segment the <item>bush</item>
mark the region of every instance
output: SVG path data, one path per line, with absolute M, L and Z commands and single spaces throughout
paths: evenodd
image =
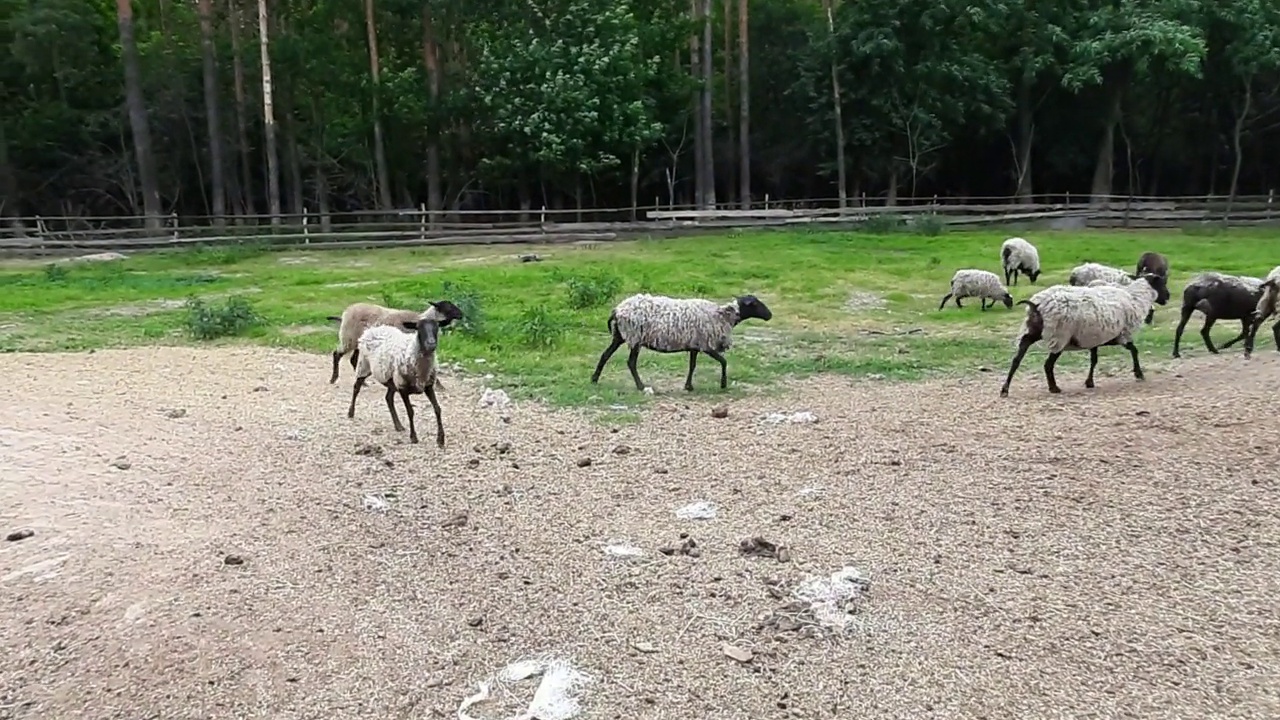
M 69 275 L 69 271 L 65 265 L 54 263 L 50 263 L 44 267 L 44 272 L 45 280 L 50 283 L 60 283 L 65 281 Z
M 240 296 L 227 297 L 222 304 L 206 301 L 193 296 L 189 298 L 186 304 L 186 327 L 190 336 L 197 340 L 212 340 L 217 338 L 238 336 L 262 324 L 263 318 L 255 309 L 250 301 Z
M 884 213 L 871 215 L 857 226 L 860 231 L 868 234 L 881 235 L 893 234 L 903 230 L 904 220 L 900 215 Z
M 570 309 L 579 310 L 597 307 L 609 304 L 622 288 L 622 282 L 617 276 L 607 272 L 601 272 L 588 275 L 571 275 L 563 279 L 567 286 L 567 304 Z
M 540 304 L 527 307 L 522 310 L 516 322 L 516 336 L 522 344 L 529 347 L 546 349 L 554 347 L 559 343 L 565 332 L 565 320 L 547 310 L 545 306 Z
M 442 299 L 446 299 L 454 303 L 462 311 L 464 318 L 457 322 L 456 326 L 461 332 L 476 337 L 483 337 L 485 328 L 485 316 L 483 310 L 482 295 L 473 288 L 455 283 L 451 281 L 445 281 L 442 287 Z
M 911 227 L 915 233 L 927 237 L 936 237 L 946 232 L 948 228 L 944 219 L 935 213 L 930 213 L 915 216 L 911 223 Z

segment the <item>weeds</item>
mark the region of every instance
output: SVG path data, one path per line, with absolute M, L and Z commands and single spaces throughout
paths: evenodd
M 559 344 L 565 333 L 565 321 L 551 312 L 542 304 L 525 307 L 521 312 L 516 321 L 516 337 L 524 345 L 532 348 L 547 349 L 552 348 Z
M 444 281 L 442 288 L 443 298 L 453 302 L 462 312 L 464 317 L 457 323 L 457 327 L 461 332 L 476 338 L 483 337 L 485 333 L 485 316 L 483 308 L 482 295 L 472 287 L 459 284 L 452 281 Z
M 258 313 L 249 300 L 240 296 L 233 296 L 225 299 L 222 304 L 211 302 L 192 296 L 188 300 L 185 306 L 186 314 L 185 320 L 188 333 L 193 339 L 205 341 L 241 335 L 263 323 L 263 317 Z

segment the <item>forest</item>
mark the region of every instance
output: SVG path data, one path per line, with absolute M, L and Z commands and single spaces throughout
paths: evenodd
M 431 210 L 665 206 L 748 207 L 765 199 L 829 199 L 832 204 L 891 204 L 913 197 L 1014 197 L 1028 203 L 1068 193 L 1100 203 L 1113 196 L 1268 194 L 1280 169 L 1280 3 L 1264 0 L 998 0 L 978 4 L 949 0 L 321 0 L 0 0 L 0 211 L 14 227 L 32 216 L 143 216 L 156 225 L 172 213 L 199 223 L 260 216 L 427 207 Z

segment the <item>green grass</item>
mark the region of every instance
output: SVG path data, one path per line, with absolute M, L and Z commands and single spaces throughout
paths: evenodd
M 321 352 L 332 350 L 337 325 L 324 319 L 355 300 L 418 308 L 429 299 L 449 298 L 464 308 L 469 321 L 445 335 L 440 350 L 444 362 L 459 362 L 471 373 L 493 373 L 507 390 L 565 405 L 638 405 L 647 400 L 633 388 L 625 366 L 625 349 L 615 355 L 597 387 L 587 381 L 608 337 L 605 325 L 611 304 L 636 291 L 724 299 L 747 291 L 762 297 L 774 312 L 773 322 L 748 321 L 738 328 L 730 361 L 731 394 L 766 387 L 778 376 L 831 372 L 906 380 L 989 368 L 999 374 L 1006 368 L 1022 308 L 980 311 L 976 300 L 937 311 L 953 270 L 969 266 L 999 271 L 998 248 L 1007 232 L 949 232 L 930 235 L 763 231 L 705 237 L 540 248 L 545 262 L 519 263 L 508 249 L 485 247 L 312 252 L 268 250 L 255 246 L 143 255 L 117 262 L 51 265 L 16 261 L 0 265 L 0 351 L 51 351 L 151 344 L 254 342 Z M 1173 267 L 1171 304 L 1157 311 L 1157 326 L 1143 331 L 1138 343 L 1151 363 L 1169 356 L 1181 285 L 1193 273 L 1207 269 L 1264 276 L 1276 262 L 1276 232 L 1176 232 L 1032 233 L 1045 271 L 1037 285 L 1010 288 L 1017 300 L 1065 279 L 1071 267 L 1087 259 L 1131 269 L 1140 253 L 1151 248 L 1167 254 Z M 688 356 L 641 353 L 640 374 L 662 394 L 680 395 Z M 719 394 L 717 364 L 704 357 L 695 380 L 699 395 Z M 1106 351 L 1102 370 L 1128 370 L 1122 353 Z M 1072 353 L 1060 365 L 1070 374 L 1083 367 L 1083 353 Z M 1033 360 L 1020 384 L 1043 384 Z M 328 357 L 316 358 L 316 378 L 328 377 Z M 1194 333 L 1184 353 L 1204 353 Z M 185 303 L 198 297 L 199 320 Z

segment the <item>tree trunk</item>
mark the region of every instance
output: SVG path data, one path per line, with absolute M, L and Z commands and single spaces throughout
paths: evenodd
M 701 108 L 701 90 L 695 87 L 693 98 L 693 112 L 695 119 L 695 142 L 694 153 L 695 175 L 695 206 L 700 209 L 705 206 L 706 188 L 706 176 L 703 124 L 704 118 Z M 690 36 L 690 52 L 691 58 L 690 73 L 696 84 L 702 82 L 700 40 L 696 32 Z M 701 17 L 701 0 L 691 0 L 691 12 L 695 25 Z
M 374 8 L 374 0 L 365 0 L 365 15 L 372 89 L 372 105 L 374 140 L 374 155 L 378 201 L 380 209 L 388 209 L 392 207 L 391 192 L 385 147 L 383 128 L 380 115 L 380 78 L 376 23 Z
M 277 131 L 274 113 L 269 46 L 269 22 L 267 10 L 267 0 L 258 0 L 258 14 L 260 53 L 262 76 L 263 110 L 267 159 L 267 177 L 269 210 L 272 226 L 280 225 L 281 204 L 278 165 Z
M 146 226 L 155 231 L 160 228 L 162 211 L 149 122 L 141 85 L 140 62 L 135 38 L 131 0 L 116 0 L 118 26 L 124 71 L 126 102 L 139 173 Z
M 1230 214 L 1238 192 L 1239 178 L 1243 164 L 1242 143 L 1243 130 L 1247 124 L 1251 109 L 1253 93 L 1252 86 L 1252 76 L 1245 76 L 1244 81 L 1244 97 L 1242 107 L 1236 118 L 1233 129 L 1233 140 L 1234 161 L 1232 175 L 1229 187 L 1228 201 L 1224 214 L 1224 224 L 1230 221 Z
M 711 0 L 702 0 L 703 24 L 702 65 L 703 77 L 701 106 L 703 115 L 703 144 L 706 194 L 704 200 L 706 209 L 714 209 L 716 205 L 716 194 L 713 137 L 713 113 L 712 94 L 714 79 L 714 71 L 712 45 L 712 7 Z
M 240 157 L 240 178 L 243 213 L 250 215 L 256 215 L 256 200 L 253 187 L 248 136 L 248 120 L 247 97 L 239 37 L 242 20 L 239 9 L 234 0 L 227 0 L 233 59 L 234 91 L 237 121 L 238 152 Z
M 0 122 L 0 219 L 7 217 L 11 218 L 7 223 L 20 237 L 25 235 L 25 229 L 22 224 L 21 217 L 21 210 L 17 190 L 17 183 L 13 167 L 11 163 L 3 122 Z
M 888 191 L 886 201 L 886 206 L 896 206 L 897 202 L 899 186 L 898 168 L 895 164 L 890 171 L 888 183 Z
M 581 223 L 583 219 L 582 211 L 583 207 L 582 200 L 582 178 L 580 172 L 575 172 L 575 177 L 574 194 L 576 213 L 576 222 Z
M 224 162 L 218 96 L 215 55 L 212 24 L 212 0 L 198 0 L 198 10 L 201 35 L 201 49 L 203 72 L 203 89 L 209 139 L 210 179 L 211 183 L 212 209 L 215 225 L 221 227 L 225 224 L 226 206 L 226 181 L 224 175 Z
M 831 63 L 831 77 L 835 128 L 837 163 L 837 176 L 839 205 L 841 209 L 847 207 L 847 172 L 845 154 L 845 141 L 843 128 L 842 105 L 841 95 L 838 77 L 838 60 L 833 56 Z M 830 34 L 834 37 L 833 0 L 823 0 L 824 8 L 827 16 Z M 896 198 L 896 178 L 892 191 Z
M 723 46 L 724 114 L 728 136 L 726 147 L 728 174 L 726 182 L 725 203 L 732 205 L 733 195 L 738 189 L 737 173 L 738 167 L 736 155 L 737 155 L 736 129 L 734 121 L 734 101 L 732 72 L 733 64 L 733 44 L 732 23 L 734 0 L 723 0 Z
M 440 157 L 440 129 L 442 119 L 439 112 L 439 102 L 441 86 L 440 71 L 439 46 L 435 38 L 430 5 L 426 4 L 423 9 L 422 21 L 423 25 L 423 53 L 427 76 L 428 92 L 433 117 L 429 129 L 426 163 L 428 194 L 429 225 L 434 228 L 439 219 L 438 213 L 442 208 Z
M 637 220 L 638 204 L 639 176 L 639 171 L 640 153 L 639 148 L 634 148 L 632 154 L 630 185 L 630 218 L 633 223 Z
M 1106 207 L 1112 191 L 1115 133 L 1115 129 L 1122 115 L 1122 104 L 1125 86 L 1121 83 L 1115 83 L 1112 88 L 1104 120 L 1103 135 L 1100 141 L 1091 189 L 1091 206 Z
M 289 179 L 290 214 L 295 216 L 295 220 L 300 221 L 304 206 L 305 187 L 303 179 L 302 166 L 302 159 L 297 138 L 297 124 L 291 111 L 292 107 L 285 107 L 283 128 L 286 148 L 286 162 Z
M 317 161 L 314 166 L 313 174 L 314 192 L 320 218 L 321 232 L 327 233 L 331 231 L 331 218 L 329 204 L 329 194 L 328 179 L 324 171 L 322 162 Z
M 519 179 L 517 188 L 519 205 L 520 207 L 519 222 L 529 222 L 532 199 L 531 195 L 530 184 L 527 178 L 523 177 Z
M 749 0 L 739 0 L 739 68 L 738 79 L 739 101 L 739 198 L 741 210 L 751 209 L 750 112 L 749 40 Z
M 1034 109 L 1032 105 L 1032 85 L 1034 78 L 1028 73 L 1024 72 L 1019 82 L 1017 93 L 1017 122 L 1018 134 L 1017 157 L 1015 158 L 1017 175 L 1015 194 L 1017 201 L 1024 204 L 1033 204 L 1034 196 L 1031 171 L 1034 124 Z

